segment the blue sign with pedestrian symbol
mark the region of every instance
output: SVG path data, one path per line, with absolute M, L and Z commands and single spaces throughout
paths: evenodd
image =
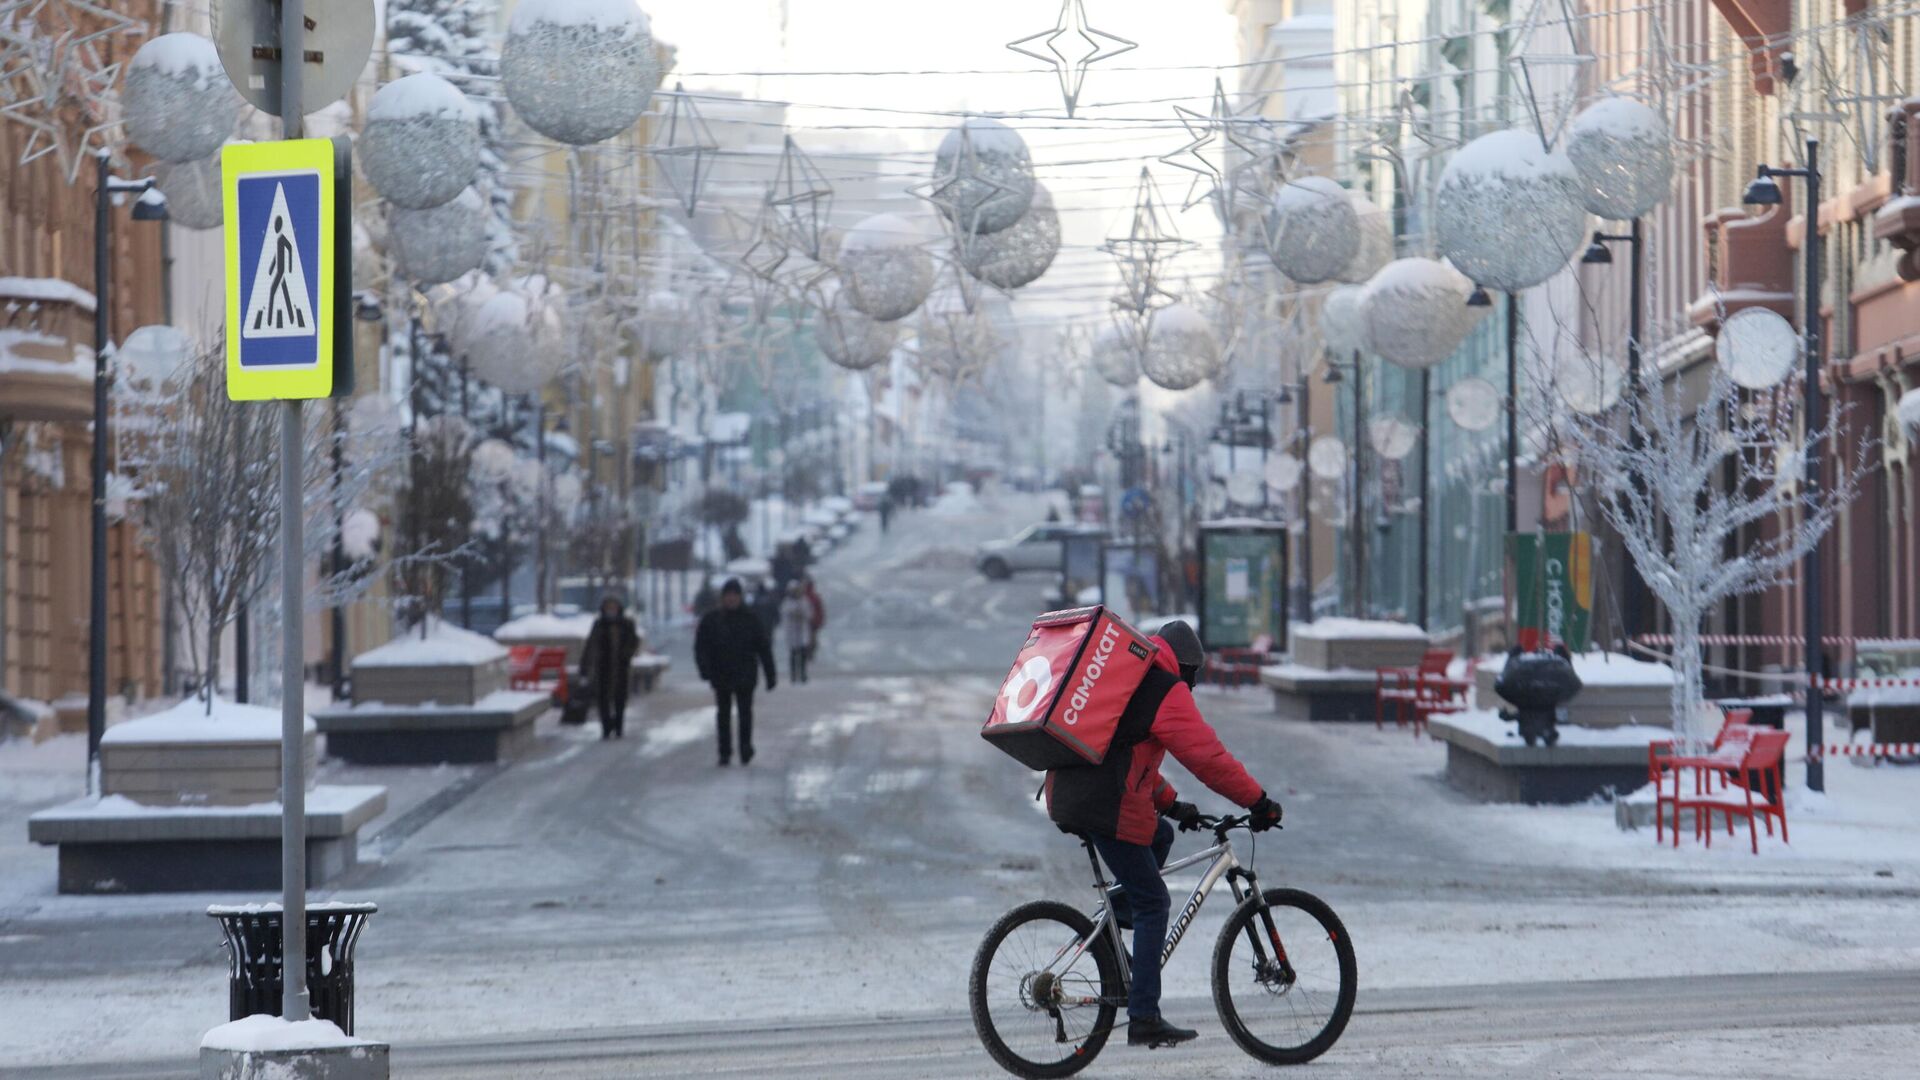
M 333 391 L 336 246 L 335 228 L 336 162 L 333 144 L 327 139 L 228 146 L 223 152 L 223 178 L 225 185 L 227 340 L 229 397 L 245 400 L 326 397 Z

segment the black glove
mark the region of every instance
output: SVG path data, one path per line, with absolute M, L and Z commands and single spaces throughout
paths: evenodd
M 1174 801 L 1162 812 L 1164 816 L 1176 823 L 1182 831 L 1195 831 L 1201 828 L 1201 814 L 1196 805 L 1186 802 Z
M 1249 808 L 1250 827 L 1253 832 L 1261 832 L 1280 825 L 1283 813 L 1281 806 L 1263 792 L 1259 799 Z

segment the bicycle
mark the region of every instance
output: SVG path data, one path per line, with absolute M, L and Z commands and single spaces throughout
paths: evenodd
M 1214 832 L 1214 846 L 1164 866 L 1162 876 L 1211 860 L 1183 907 L 1171 919 L 1161 958 L 1164 967 L 1213 889 L 1225 878 L 1237 902 L 1215 944 L 1211 980 L 1215 1008 L 1233 1041 L 1254 1058 L 1275 1065 L 1304 1063 L 1326 1052 L 1342 1034 L 1353 1009 L 1357 975 L 1354 950 L 1342 923 L 1326 903 L 1306 892 L 1288 888 L 1260 889 L 1254 871 L 1238 863 L 1227 832 L 1250 825 L 1247 816 L 1203 817 L 1198 827 Z M 975 956 L 968 984 L 975 1029 L 992 1059 L 1013 1074 L 1035 1080 L 1070 1076 L 1088 1066 L 1103 1048 L 1128 997 L 1131 963 L 1112 904 L 1121 887 L 1108 882 L 1091 842 L 1082 836 L 1102 902 L 1091 916 L 1062 901 L 1034 901 L 1009 910 L 988 932 Z

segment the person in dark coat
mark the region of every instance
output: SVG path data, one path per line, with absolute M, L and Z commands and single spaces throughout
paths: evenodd
M 894 505 L 891 495 L 883 495 L 878 505 L 879 523 L 883 534 L 888 531 L 894 510 Z
M 616 597 L 609 596 L 603 599 L 599 614 L 582 649 L 579 672 L 586 681 L 597 703 L 603 739 L 624 737 L 624 710 L 627 704 L 632 661 L 639 648 L 639 638 L 633 619 L 625 614 L 623 603 Z
M 730 765 L 733 747 L 732 713 L 736 702 L 739 709 L 739 746 L 742 765 L 749 764 L 754 756 L 752 737 L 754 691 L 759 673 L 764 670 L 768 692 L 778 684 L 770 636 L 759 618 L 745 606 L 743 589 L 737 579 L 729 579 L 722 588 L 719 607 L 702 618 L 695 633 L 694 654 L 699 676 L 714 688 L 720 766 Z
M 778 629 L 782 602 L 781 594 L 771 589 L 765 580 L 756 583 L 749 606 L 753 612 L 761 621 L 770 640 Z

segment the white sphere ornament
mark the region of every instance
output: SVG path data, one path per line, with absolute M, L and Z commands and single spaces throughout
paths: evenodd
M 1372 417 L 1368 425 L 1368 443 L 1379 456 L 1387 460 L 1399 461 L 1407 457 L 1417 445 L 1419 429 L 1400 416 L 1389 414 Z
M 474 374 L 507 394 L 527 394 L 539 390 L 557 372 L 561 358 L 561 330 L 558 313 L 552 304 L 515 289 L 504 289 L 485 302 L 473 315 L 469 358 Z
M 1228 475 L 1226 482 L 1226 492 L 1230 501 L 1244 506 L 1260 502 L 1264 481 L 1263 474 L 1258 469 L 1242 468 Z
M 175 32 L 150 39 L 137 50 L 127 67 L 120 102 L 128 138 L 152 156 L 167 162 L 193 162 L 217 151 L 234 131 L 241 100 L 227 76 L 213 41 L 190 32 Z
M 1458 151 L 1449 162 L 1435 188 L 1434 235 L 1439 252 L 1472 281 L 1491 290 L 1516 291 L 1544 282 L 1565 267 L 1587 239 L 1586 218 L 1579 197 L 1579 180 L 1566 155 L 1547 151 L 1535 132 L 1511 129 L 1483 135 Z
M 221 154 L 217 151 L 202 158 L 187 162 L 158 164 L 155 169 L 156 186 L 167 199 L 167 221 L 186 229 L 201 230 L 217 228 L 222 225 L 223 218 Z
M 115 354 L 115 364 L 120 376 L 148 389 L 158 390 L 172 383 L 176 376 L 186 370 L 187 362 L 193 351 L 192 342 L 183 331 L 171 325 L 154 324 L 138 328 L 128 335 Z
M 1911 432 L 1920 437 L 1920 386 L 1905 392 L 1899 400 L 1896 407 L 1896 414 L 1900 422 Z
M 1279 453 L 1270 458 L 1265 469 L 1265 481 L 1268 487 L 1276 491 L 1288 491 L 1297 487 L 1301 480 L 1305 467 L 1297 457 L 1290 453 Z
M 1752 307 L 1738 311 L 1726 319 L 1721 328 L 1716 346 L 1719 359 L 1734 383 L 1746 389 L 1761 390 L 1777 386 L 1787 378 L 1800 358 L 1802 341 L 1790 322 L 1777 313 L 1765 308 Z
M 670 290 L 657 289 L 650 292 L 646 298 L 639 316 L 638 336 L 649 360 L 664 361 L 681 352 L 693 341 L 697 329 L 695 316 L 691 306 L 684 297 Z
M 848 302 L 846 290 L 836 290 L 818 311 L 816 338 L 821 350 L 831 362 L 845 369 L 858 371 L 873 368 L 888 359 L 897 340 L 899 324 L 879 322 L 853 309 Z
M 1320 323 L 1324 348 L 1343 360 L 1367 348 L 1366 332 L 1367 328 L 1364 301 L 1364 288 L 1356 285 L 1342 285 L 1331 290 L 1323 300 L 1320 316 Z
M 1567 130 L 1566 155 L 1577 173 L 1580 200 L 1585 209 L 1605 219 L 1628 220 L 1643 216 L 1659 205 L 1669 195 L 1674 173 L 1672 132 L 1665 118 L 1650 105 L 1627 97 L 1609 96 L 1586 107 L 1571 122 Z
M 356 149 L 364 175 L 391 204 L 408 209 L 427 209 L 453 200 L 475 180 L 481 156 L 481 141 L 477 116 L 464 94 L 449 81 L 430 73 L 416 73 L 386 84 L 374 96 Z
M 1447 414 L 1458 427 L 1471 432 L 1481 432 L 1490 429 L 1498 419 L 1502 408 L 1503 399 L 1499 390 L 1486 380 L 1478 377 L 1468 377 L 1454 384 L 1446 393 Z
M 1367 349 L 1390 362 L 1411 369 L 1429 368 L 1446 360 L 1467 337 L 1487 309 L 1467 305 L 1473 290 L 1472 282 L 1445 262 L 1416 257 L 1396 260 L 1378 272 L 1365 287 L 1362 302 Z
M 1336 182 L 1323 176 L 1304 176 L 1281 184 L 1270 202 L 1266 220 L 1268 253 L 1275 267 L 1288 278 L 1301 284 L 1313 284 L 1333 279 L 1347 269 L 1359 250 L 1360 232 L 1357 216 L 1348 192 Z
M 662 76 L 648 19 L 633 0 L 525 0 L 515 8 L 501 51 L 501 77 L 507 98 L 521 118 L 537 132 L 564 144 L 583 145 L 598 142 L 631 128 L 644 111 Z
M 1308 447 L 1307 466 L 1314 476 L 1327 480 L 1336 480 L 1345 477 L 1348 460 L 1348 451 L 1343 441 L 1334 435 L 1321 435 L 1312 440 Z
M 1176 303 L 1152 312 L 1148 320 L 1141 360 L 1141 372 L 1156 385 L 1169 390 L 1186 390 L 1219 372 L 1221 361 L 1218 345 L 1208 321 L 1199 311 L 1184 303 Z
M 1121 327 L 1115 326 L 1107 329 L 1094 339 L 1090 351 L 1090 364 L 1105 382 L 1115 387 L 1130 388 L 1135 386 L 1141 374 L 1139 344 L 1134 334 Z
M 423 210 L 393 209 L 389 216 L 388 247 L 400 275 L 422 286 L 449 282 L 480 266 L 486 257 L 487 243 L 485 204 L 479 193 L 470 187 L 448 203 Z
M 1605 358 L 1573 353 L 1562 357 L 1556 366 L 1555 381 L 1560 397 L 1570 409 L 1583 415 L 1598 416 L 1619 403 L 1625 388 L 1625 371 L 1623 366 Z
M 920 306 L 931 290 L 935 275 L 932 259 L 921 246 L 926 236 L 915 223 L 898 214 L 884 213 L 867 217 L 848 230 L 840 245 L 840 269 L 849 304 L 858 312 L 885 323 L 904 318 Z
M 1004 290 L 1020 288 L 1040 278 L 1051 265 L 1061 247 L 1061 223 L 1051 196 L 1044 184 L 1035 183 L 1029 208 L 1015 223 L 1006 229 L 970 238 L 962 243 L 962 260 L 968 272 L 977 279 Z
M 1027 211 L 1033 199 L 1036 185 L 1029 149 L 1017 131 L 998 120 L 971 116 L 944 137 L 936 153 L 931 200 L 955 226 L 977 233 L 994 233 L 1012 227 Z
M 1355 255 L 1338 275 L 1340 281 L 1357 284 L 1363 283 L 1395 258 L 1395 243 L 1391 215 L 1359 192 L 1349 192 L 1348 197 L 1354 213 L 1358 234 Z

